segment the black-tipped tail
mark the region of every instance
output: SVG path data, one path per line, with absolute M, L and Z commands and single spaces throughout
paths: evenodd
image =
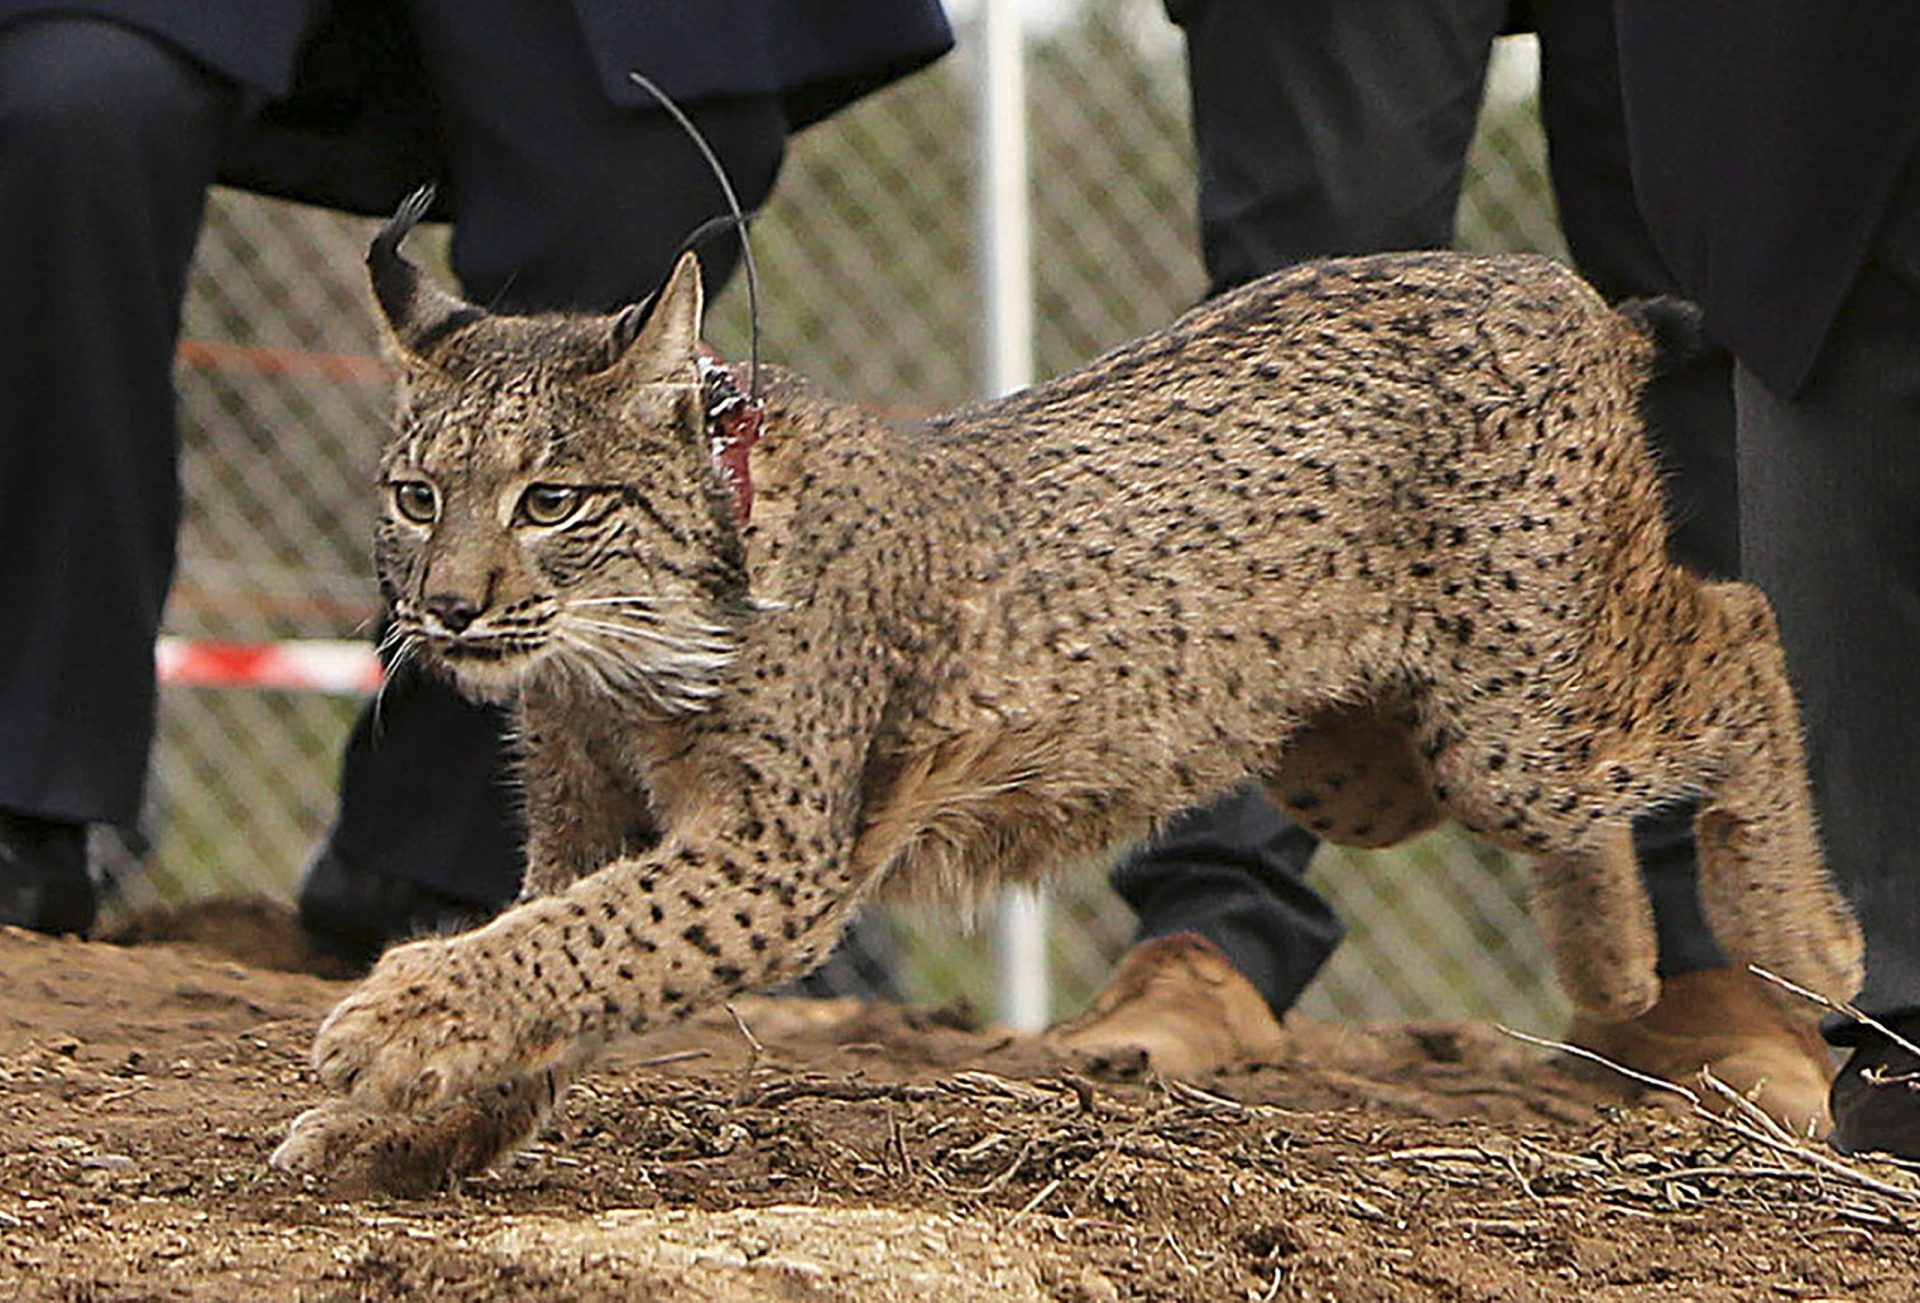
M 1662 296 L 1626 300 L 1617 306 L 1618 312 L 1655 345 L 1654 374 L 1663 374 L 1686 364 L 1711 347 L 1713 343 L 1704 328 L 1702 311 L 1695 303 L 1676 296 Z

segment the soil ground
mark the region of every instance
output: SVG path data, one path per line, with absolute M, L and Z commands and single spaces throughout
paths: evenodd
M 1891 1166 L 1862 1164 L 1652 1107 L 1626 1107 L 1543 1052 L 1475 1023 L 1363 1029 L 1298 1026 L 1288 1061 L 1225 1073 L 1196 1087 L 1082 1073 L 1027 1038 L 973 1027 L 965 1011 L 758 1000 L 718 1013 L 637 1043 L 575 1090 L 551 1131 L 504 1168 L 428 1200 L 338 1199 L 267 1167 L 286 1122 L 319 1098 L 304 1057 L 317 1021 L 348 985 L 309 973 L 281 918 L 263 907 L 220 906 L 143 931 L 128 947 L 0 932 L 0 1299 L 41 1300 L 803 1300 L 809 1303 L 1167 1300 L 1912 1300 L 1920 1295 L 1920 1180 Z

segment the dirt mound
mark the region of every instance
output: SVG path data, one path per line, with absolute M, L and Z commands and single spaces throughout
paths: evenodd
M 176 943 L 118 947 L 0 932 L 0 1297 L 61 1300 L 272 1299 L 834 1300 L 843 1303 L 981 1300 L 1516 1299 L 1910 1299 L 1920 1295 L 1920 1182 L 1892 1167 L 1845 1164 L 1774 1138 L 1650 1109 L 1616 1110 L 1600 1087 L 1486 1027 L 1462 1024 L 1383 1029 L 1295 1028 L 1289 1061 L 1226 1074 L 1198 1088 L 1148 1080 L 1088 1080 L 1026 1038 L 968 1028 L 955 1012 L 756 999 L 737 1006 L 758 1048 L 724 1012 L 646 1039 L 577 1089 L 553 1130 L 504 1169 L 431 1200 L 337 1200 L 268 1169 L 265 1160 L 289 1119 L 318 1096 L 303 1059 L 316 1021 L 346 985 L 302 974 L 263 971 Z

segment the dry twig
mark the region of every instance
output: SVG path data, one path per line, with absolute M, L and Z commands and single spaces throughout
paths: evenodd
M 1833 1000 L 1756 965 L 1749 964 L 1748 968 L 1753 974 L 1794 994 L 1826 1008 L 1830 1011 L 1859 1022 L 1886 1036 L 1896 1044 L 1916 1056 L 1920 1056 L 1920 1046 L 1897 1033 L 1890 1027 L 1848 1002 Z
M 1037 1208 L 1063 1184 L 1062 1178 L 1054 1178 L 1044 1186 L 1020 1209 L 1012 1217 L 1009 1222 L 1010 1226 L 1017 1223 Z
M 1920 1186 L 1904 1186 L 1884 1181 L 1793 1136 L 1768 1116 L 1764 1127 L 1751 1120 L 1745 1108 L 1732 1117 L 1707 1108 L 1698 1093 L 1668 1081 L 1640 1073 L 1581 1047 L 1536 1037 L 1499 1025 L 1501 1032 L 1524 1042 L 1587 1059 L 1645 1085 L 1679 1095 L 1691 1104 L 1694 1115 L 1709 1125 L 1726 1131 L 1763 1148 L 1790 1155 L 1844 1184 L 1879 1195 L 1893 1203 L 1910 1208 L 1920 1208 Z M 1702 1080 L 1716 1094 L 1724 1093 L 1758 1114 L 1760 1110 L 1703 1069 Z
M 934 1099 L 945 1093 L 940 1086 L 902 1083 L 877 1083 L 815 1076 L 771 1084 L 755 1091 L 748 1102 L 760 1107 L 773 1107 L 796 1099 L 813 1097 L 849 1102 L 865 1102 L 879 1100 L 910 1102 Z
M 748 1046 L 748 1055 L 740 1071 L 734 1093 L 734 1103 L 738 1105 L 746 1103 L 750 1092 L 752 1079 L 764 1052 L 764 1048 L 735 1007 L 730 1003 L 724 1006 Z
M 684 1050 L 660 1054 L 636 1061 L 632 1066 L 636 1068 L 651 1068 L 711 1057 L 711 1050 L 704 1048 L 693 1048 Z

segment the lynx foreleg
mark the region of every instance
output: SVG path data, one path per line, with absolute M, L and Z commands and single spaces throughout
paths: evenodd
M 491 1165 L 526 1141 L 550 1112 L 561 1089 L 609 1040 L 804 972 L 826 954 L 857 902 L 853 882 L 833 868 L 847 859 L 827 838 L 783 837 L 783 858 L 741 839 L 671 840 L 645 856 L 614 862 L 558 894 L 521 904 L 476 933 L 404 946 L 388 953 L 361 987 L 330 1014 L 315 1041 L 314 1062 L 322 1082 L 342 1097 L 301 1116 L 274 1161 L 290 1170 L 329 1174 L 347 1189 L 419 1194 Z M 760 827 L 758 816 L 742 811 L 742 824 Z
M 757 876 L 751 858 L 669 842 L 647 857 L 616 862 L 556 896 L 521 904 L 479 931 L 444 940 L 417 942 L 388 952 L 362 986 L 331 1013 L 315 1039 L 314 1064 L 325 1086 L 379 1110 L 422 1113 L 500 1081 L 584 1061 L 610 1040 L 805 972 L 827 953 L 856 904 L 851 882 L 829 878 L 799 885 L 789 877 Z M 707 908 L 736 874 L 751 903 L 781 902 L 780 914 Z
M 613 860 L 645 851 L 657 838 L 644 791 L 629 769 L 619 763 L 617 742 L 603 733 L 599 725 L 610 714 L 603 703 L 568 700 L 559 695 L 563 688 L 549 685 L 528 691 L 520 713 L 524 808 L 527 827 L 527 863 L 520 897 L 522 901 L 555 894 Z

